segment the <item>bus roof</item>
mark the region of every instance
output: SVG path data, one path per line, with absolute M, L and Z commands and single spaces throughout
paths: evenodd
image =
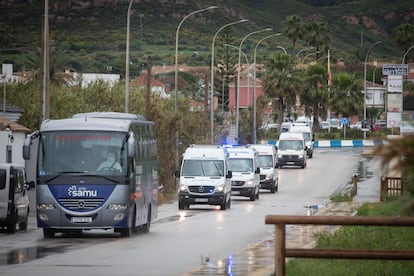
M 96 118 L 115 119 L 119 119 L 138 120 L 145 120 L 144 116 L 142 115 L 133 114 L 129 113 L 113 112 L 87 112 L 85 113 L 81 113 L 75 114 L 71 117 L 74 118 Z
M 72 118 L 53 120 L 47 120 L 43 122 L 40 128 L 40 132 L 49 131 L 81 130 L 102 131 L 113 131 L 128 132 L 130 128 L 130 125 L 136 122 L 142 124 L 148 124 L 152 126 L 153 122 L 145 120 L 144 116 L 126 113 L 106 112 L 92 112 L 90 113 L 83 113 L 75 114 Z

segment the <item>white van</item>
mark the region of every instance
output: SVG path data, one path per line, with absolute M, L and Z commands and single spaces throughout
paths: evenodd
M 222 211 L 230 207 L 231 201 L 231 182 L 232 173 L 228 167 L 228 153 L 224 147 L 216 145 L 191 145 L 184 153 L 181 167 L 181 171 L 176 171 L 174 176 L 179 177 L 179 182 L 178 207 L 180 210 L 189 208 L 190 205 L 200 204 L 219 205 Z
M 311 158 L 313 157 L 314 147 L 314 136 L 312 133 L 312 131 L 309 123 L 294 122 L 291 126 L 289 130 L 289 132 L 294 133 L 303 133 L 303 134 L 307 148 L 307 155 L 310 159 Z
M 287 165 L 299 166 L 302 168 L 306 168 L 306 157 L 307 153 L 306 152 L 307 148 L 302 133 L 295 133 L 288 132 L 284 133 L 281 133 L 277 144 L 277 166 L 281 168 L 282 167 Z
M 26 173 L 24 167 L 16 164 L 4 163 L 6 164 L 0 164 L 0 227 L 6 227 L 8 233 L 15 233 L 17 224 L 19 224 L 19 230 L 27 230 L 28 226 L 28 219 L 30 210 L 28 192 L 35 185 L 33 181 L 30 183 L 26 181 Z
M 277 163 L 276 148 L 274 145 L 266 144 L 252 144 L 251 147 L 255 149 L 258 153 L 258 157 L 260 170 L 260 188 L 270 190 L 271 193 L 275 193 L 278 189 L 278 176 Z
M 229 161 L 228 161 L 230 169 L 232 172 L 231 185 L 232 195 L 242 196 L 249 197 L 252 202 L 259 198 L 260 180 L 260 170 L 258 160 L 258 155 L 257 151 L 253 148 L 248 146 L 236 146 L 234 147 L 228 147 L 227 150 L 229 154 Z

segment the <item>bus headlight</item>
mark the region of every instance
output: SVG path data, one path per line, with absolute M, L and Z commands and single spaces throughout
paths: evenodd
M 126 210 L 127 208 L 127 204 L 110 204 L 108 207 L 109 210 L 119 211 Z
M 37 209 L 40 210 L 50 210 L 55 209 L 55 206 L 51 203 L 41 203 L 37 205 Z

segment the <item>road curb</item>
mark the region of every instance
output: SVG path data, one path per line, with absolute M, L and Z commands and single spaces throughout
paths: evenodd
M 315 140 L 314 145 L 315 148 L 326 148 L 345 147 L 367 147 L 378 146 L 384 144 L 384 140 Z

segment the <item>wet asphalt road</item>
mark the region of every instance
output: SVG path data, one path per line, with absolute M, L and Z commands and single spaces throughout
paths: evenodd
M 212 206 L 193 206 L 188 210 L 179 212 L 176 201 L 160 206 L 158 220 L 154 222 L 149 235 L 141 234 L 124 240 L 116 234 L 104 231 L 94 231 L 85 233 L 79 236 L 63 236 L 48 240 L 43 239 L 42 231 L 36 228 L 34 217 L 31 218 L 28 232 L 19 232 L 13 235 L 0 232 L 0 275 L 7 275 L 95 275 L 267 275 L 273 263 L 273 251 L 272 244 L 273 226 L 263 224 L 266 214 L 284 214 L 305 215 L 307 211 L 304 205 L 312 205 L 327 206 L 331 194 L 347 188 L 353 175 L 360 174 L 359 193 L 355 199 L 355 202 L 376 201 L 375 163 L 360 160 L 361 150 L 342 150 L 320 149 L 315 152 L 314 158 L 308 160 L 308 167 L 304 170 L 293 168 L 279 169 L 280 183 L 279 190 L 275 195 L 263 190 L 258 201 L 252 203 L 246 198 L 233 198 L 231 210 L 222 211 Z M 292 240 L 308 240 L 304 235 L 299 237 L 292 234 Z

